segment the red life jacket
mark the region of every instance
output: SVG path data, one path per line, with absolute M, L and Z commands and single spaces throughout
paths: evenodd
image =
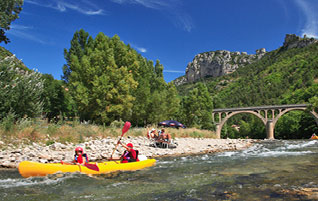
M 83 153 L 85 154 L 80 155 L 76 155 L 75 153 L 74 157 L 74 161 L 77 163 L 78 163 L 82 164 L 83 162 L 83 156 L 85 159 L 85 163 L 86 163 L 90 162 L 88 160 L 87 154 Z
M 122 155 L 121 157 L 122 159 L 121 163 L 135 162 L 139 161 L 138 156 L 139 152 L 138 150 L 130 149 L 130 152 L 126 150 Z

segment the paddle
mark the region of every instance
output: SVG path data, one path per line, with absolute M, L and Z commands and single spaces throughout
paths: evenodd
M 83 165 L 89 169 L 96 171 L 99 171 L 99 166 L 98 168 L 97 164 L 93 164 L 85 163 L 85 165 Z
M 96 171 L 99 171 L 99 166 L 98 168 L 97 164 L 93 164 L 85 163 L 84 165 L 80 165 L 80 166 L 84 166 L 88 168 L 89 169 Z M 61 161 L 61 164 L 64 165 L 74 165 L 76 164 L 68 163 Z
M 113 155 L 114 154 L 116 149 L 117 149 L 118 146 L 120 141 L 125 133 L 128 131 L 131 126 L 131 123 L 127 121 L 123 127 L 122 129 L 122 133 L 113 151 L 111 155 L 110 159 L 112 159 Z

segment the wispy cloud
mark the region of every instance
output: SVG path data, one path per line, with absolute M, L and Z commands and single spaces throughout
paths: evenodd
M 185 71 L 171 70 L 164 70 L 164 73 L 173 73 L 184 74 L 185 72 Z
M 113 2 L 120 4 L 138 4 L 143 6 L 147 8 L 158 10 L 165 13 L 166 16 L 169 16 L 170 20 L 176 25 L 174 26 L 180 27 L 186 31 L 189 32 L 193 29 L 194 26 L 192 18 L 184 11 L 182 1 L 180 0 L 110 0 Z
M 33 27 L 29 26 L 20 25 L 16 24 L 12 24 L 10 29 L 7 33 L 10 35 L 16 36 L 16 37 L 24 39 L 29 40 L 42 44 L 48 44 L 48 42 L 44 41 L 34 34 L 32 32 Z
M 318 38 L 318 11 L 317 13 L 318 8 L 317 1 L 313 0 L 295 0 L 295 1 L 298 6 L 303 12 L 306 18 L 305 20 L 305 24 L 301 32 L 302 35 L 306 35 L 309 37 L 311 37 Z
M 148 8 L 157 9 L 161 9 L 163 7 L 168 7 L 169 5 L 169 0 L 110 0 L 116 3 L 123 4 L 125 3 L 138 4 L 142 5 Z
M 57 10 L 61 12 L 66 12 L 68 9 L 73 10 L 86 15 L 104 15 L 105 13 L 104 9 L 99 9 L 96 5 L 88 1 L 79 0 L 75 1 L 76 0 L 71 0 L 67 1 L 63 0 L 24 0 L 25 3 L 27 3 L 43 7 L 51 8 Z
M 147 51 L 147 49 L 143 47 L 137 46 L 139 45 L 131 44 L 130 43 L 131 47 L 132 47 L 138 51 L 144 53 L 148 52 Z

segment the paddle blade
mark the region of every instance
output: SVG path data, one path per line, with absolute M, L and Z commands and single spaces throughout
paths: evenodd
M 128 131 L 131 126 L 131 123 L 127 121 L 122 129 L 122 135 Z
M 86 163 L 85 166 L 86 167 L 89 169 L 96 171 L 99 171 L 99 167 L 95 164 L 90 164 Z

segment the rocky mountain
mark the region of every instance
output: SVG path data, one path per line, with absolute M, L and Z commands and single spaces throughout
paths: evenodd
M 312 44 L 318 42 L 318 40 L 313 38 L 307 38 L 306 34 L 304 37 L 304 38 L 299 37 L 294 34 L 287 34 L 285 38 L 285 40 L 282 47 L 283 50 L 286 50 L 294 48 L 302 48 Z
M 264 47 L 260 49 L 256 50 L 256 54 L 250 54 L 250 55 L 245 52 L 232 52 L 225 50 L 220 50 L 201 53 L 195 56 L 192 62 L 189 63 L 186 69 L 186 75 L 178 78 L 174 81 L 175 85 L 179 86 L 186 83 L 192 83 L 204 78 L 211 77 L 219 77 L 224 75 L 231 74 L 239 68 L 253 63 L 260 60 L 267 52 Z M 307 38 L 306 36 L 302 38 L 293 34 L 287 34 L 283 46 L 280 48 L 283 50 L 287 50 L 293 48 L 301 48 L 317 42 L 317 40 L 313 38 Z

